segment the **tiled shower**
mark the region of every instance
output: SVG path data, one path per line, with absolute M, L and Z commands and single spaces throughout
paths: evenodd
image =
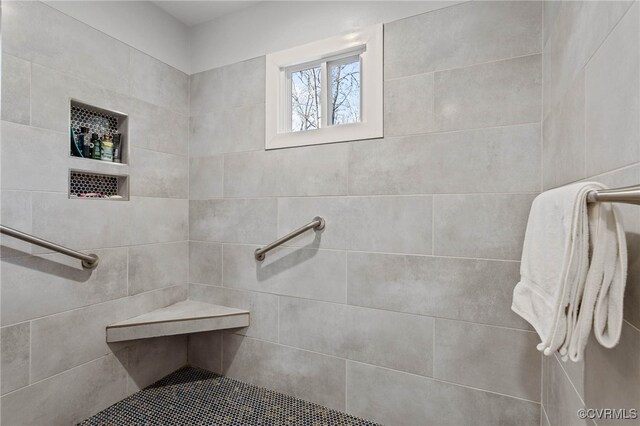
M 284 47 L 298 30 L 294 17 L 316 14 L 314 2 L 251 2 L 233 13 L 190 27 L 190 69 L 164 62 L 107 26 L 95 25 L 66 2 L 4 1 L 2 7 L 1 224 L 99 257 L 98 267 L 88 271 L 75 259 L 3 235 L 1 242 L 1 423 L 8 425 L 76 424 L 189 365 L 198 377 L 217 377 L 262 388 L 369 421 L 391 425 L 500 425 L 636 424 L 637 420 L 584 420 L 575 415 L 581 407 L 640 409 L 640 208 L 620 206 L 630 252 L 622 338 L 613 350 L 589 342 L 583 362 L 563 362 L 558 355 L 543 356 L 535 347 L 541 341 L 532 327 L 511 310 L 512 291 L 519 278 L 523 241 L 532 200 L 542 191 L 591 178 L 613 187 L 640 183 L 640 3 L 611 1 L 330 2 L 349 22 L 332 34 L 299 36 L 300 45 L 372 24 L 384 24 L 383 138 L 265 150 L 268 54 Z M 219 305 L 250 313 L 250 326 L 107 343 L 104 328 L 183 301 Z M 69 153 L 70 107 L 75 102 L 118 121 L 109 133 L 123 135 L 121 163 L 82 158 Z M 254 251 L 317 217 L 326 220 L 325 230 L 301 234 L 256 262 Z M 251 34 L 249 21 L 263 15 L 265 35 Z M 277 20 L 277 12 L 289 6 L 292 20 Z M 86 193 L 108 193 L 106 198 L 77 197 Z

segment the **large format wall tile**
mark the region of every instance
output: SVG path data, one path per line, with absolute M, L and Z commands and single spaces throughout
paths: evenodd
M 195 115 L 200 115 L 233 107 L 239 107 L 263 103 L 265 96 L 265 56 L 260 57 L 195 74 L 190 77 L 190 114 Z
M 126 386 L 127 376 L 125 370 L 115 355 L 108 355 L 6 395 L 2 397 L 2 424 L 11 425 L 63 425 L 74 424 L 126 397 Z
M 27 125 L 30 124 L 30 94 L 31 66 L 29 62 L 14 56 L 2 53 L 2 79 L 1 108 L 2 120 L 4 120 Z
M 238 107 L 263 102 L 265 98 L 265 56 L 259 57 L 239 62 L 224 67 L 222 68 L 224 85 L 223 90 L 225 102 L 232 107 Z
M 427 424 L 448 425 L 477 424 L 502 424 L 539 425 L 540 404 L 482 391 L 459 386 L 414 375 L 348 361 L 347 368 L 347 412 L 354 415 L 372 419 L 383 424 L 400 425 L 423 425 Z
M 575 79 L 565 98 L 555 106 L 544 119 L 543 126 L 543 181 L 544 189 L 549 189 L 579 180 L 585 176 L 585 88 L 584 73 L 580 73 Z
M 187 199 L 189 188 L 189 158 L 182 156 L 169 154 L 143 149 L 133 148 L 131 152 L 130 192 L 131 196 L 141 196 L 167 198 L 178 198 Z
M 30 322 L 26 322 L 18 324 L 0 328 L 0 356 L 2 373 L 1 388 L 1 393 L 4 394 L 28 385 L 30 380 Z
M 348 146 L 344 144 L 334 144 L 317 147 L 301 147 L 288 149 L 257 152 L 232 154 L 225 156 L 225 170 L 224 193 L 226 197 L 304 196 L 325 195 L 345 195 L 347 191 L 347 178 Z
M 189 205 L 188 200 L 162 198 L 132 197 L 129 203 L 131 211 L 129 224 L 123 228 L 129 230 L 128 244 L 134 245 L 187 240 L 189 236 Z
M 32 321 L 31 340 L 31 381 L 35 382 L 111 353 L 131 342 L 119 344 L 107 344 L 105 337 L 106 326 L 186 299 L 186 285 L 173 287 L 145 293 L 128 298 L 123 298 L 45 317 Z
M 265 129 L 265 119 L 264 104 L 255 104 L 239 107 L 232 107 L 204 115 L 192 116 L 190 120 L 190 131 L 189 135 L 190 147 L 190 155 L 194 157 L 205 156 L 233 152 L 258 151 L 264 149 Z
M 533 191 L 540 190 L 540 126 L 536 123 L 516 126 L 395 138 L 383 141 L 363 141 L 350 144 L 349 161 L 349 195 L 374 194 L 410 194 Z
M 280 336 L 280 343 L 290 346 L 327 354 L 427 376 L 432 375 L 434 318 L 337 304 L 285 297 L 281 297 L 279 310 Z M 393 352 L 388 348 L 396 348 Z
M 349 248 L 354 250 L 428 254 L 432 253 L 432 214 L 433 202 L 432 197 L 424 196 L 411 196 L 407 197 L 359 197 L 351 198 L 349 204 L 348 224 L 349 230 Z
M 633 3 L 632 1 L 596 1 L 578 2 L 566 1 L 561 3 L 553 30 L 550 34 L 544 50 L 549 50 L 550 68 L 548 78 L 550 85 L 550 104 L 554 105 L 565 96 L 575 76 L 579 73 L 621 18 Z
M 127 291 L 127 253 L 125 248 L 95 250 L 101 261 L 95 270 L 84 270 L 78 260 L 59 254 L 9 258 L 2 258 L 2 324 L 6 325 L 34 318 L 125 296 Z
M 92 200 L 68 199 L 67 194 L 33 193 L 33 233 L 38 236 L 77 249 L 88 249 L 98 247 L 111 247 L 188 240 L 188 200 L 141 197 L 131 197 L 130 202 L 115 202 L 107 200 Z M 81 218 L 95 218 L 88 229 L 83 229 Z M 34 248 L 34 252 L 42 252 L 42 249 Z
M 584 373 L 586 404 L 591 408 L 620 408 L 627 409 L 636 408 L 640 399 L 640 330 L 636 329 L 627 323 L 624 323 L 619 344 L 615 348 L 607 349 L 598 344 L 592 335 L 585 354 L 585 366 Z M 623 420 L 618 424 L 625 424 Z
M 434 73 L 427 73 L 394 80 L 384 81 L 384 120 L 385 136 L 406 135 L 430 132 L 434 129 Z
M 640 5 L 636 2 L 596 52 L 585 68 L 586 102 L 586 145 L 587 176 L 611 170 L 618 167 L 640 161 L 640 53 Z
M 456 321 L 437 319 L 435 324 L 434 353 L 434 378 L 534 401 L 540 401 L 541 377 L 541 355 L 536 346 L 540 340 L 536 333 Z
M 435 73 L 435 104 L 436 126 L 439 130 L 456 130 L 539 122 L 541 117 L 542 69 L 541 55 L 533 55 L 524 57 Z
M 214 332 L 193 333 L 188 336 L 188 364 L 194 367 L 208 370 L 219 374 L 223 374 L 222 363 L 222 345 L 223 331 L 212 331 Z
M 638 166 L 634 166 L 640 159 L 640 9 L 635 1 L 597 1 L 593 2 L 545 2 L 555 16 L 554 24 L 545 29 L 548 39 L 544 49 L 544 112 L 545 120 L 544 151 L 545 187 L 560 185 L 573 180 L 601 182 L 613 188 L 637 184 L 640 178 Z M 549 424 L 624 424 L 630 422 L 610 419 L 580 420 L 575 413 L 586 404 L 589 408 L 628 408 L 637 405 L 640 379 L 638 357 L 638 330 L 631 325 L 638 317 L 640 254 L 639 250 L 640 216 L 636 207 L 622 204 L 617 206 L 626 232 L 629 261 L 624 317 L 630 323 L 624 322 L 620 341 L 614 349 L 602 348 L 592 336 L 586 347 L 585 359 L 580 363 L 561 362 L 558 357 L 543 357 L 543 405 Z M 555 176 L 563 179 L 548 179 Z
M 190 75 L 190 116 L 201 115 L 223 109 L 226 105 L 224 94 L 223 67 L 221 67 Z
M 189 169 L 189 199 L 193 200 L 219 198 L 223 197 L 224 156 L 218 155 L 219 156 L 199 157 L 190 158 Z
M 278 234 L 283 235 L 310 221 L 315 216 L 322 216 L 326 222 L 324 231 L 305 233 L 288 245 L 372 251 L 382 251 L 403 253 L 431 254 L 432 200 L 430 196 L 415 196 L 397 197 L 373 197 L 279 198 L 278 213 Z
M 435 196 L 434 201 L 434 254 L 438 255 L 519 260 L 521 256 L 522 246 L 531 203 L 535 196 L 522 194 L 513 194 L 509 195 L 467 195 Z
M 346 254 L 342 251 L 307 249 L 302 248 L 298 249 L 280 248 L 269 253 L 264 261 L 258 263 L 254 257 L 254 252 L 257 246 L 239 245 L 225 245 L 223 257 L 223 286 L 228 287 L 327 301 L 340 302 L 345 302 L 346 294 Z
M 276 238 L 277 202 L 273 199 L 216 199 L 214 200 L 192 200 L 189 204 L 189 222 L 190 238 L 193 240 L 238 243 L 267 243 Z
M 216 243 L 189 241 L 189 282 L 192 283 L 214 285 L 218 286 L 222 284 L 222 244 Z
M 338 410 L 345 410 L 345 360 L 270 343 L 231 334 L 224 334 L 223 370 L 225 375 L 260 386 L 266 387 Z
M 93 81 L 98 85 L 127 94 L 129 81 L 130 49 L 127 45 L 77 20 L 55 10 L 41 2 L 31 2 L 9 1 L 3 7 L 3 15 L 11 17 L 3 19 L 3 51 L 26 60 L 76 76 L 85 80 Z
M 188 156 L 188 149 L 189 116 L 176 113 L 168 109 L 156 106 L 138 99 L 131 99 L 128 123 L 129 129 L 129 140 L 132 147 L 148 149 L 177 155 Z
M 0 197 L 0 217 L 4 226 L 10 227 L 26 233 L 31 233 L 32 219 L 31 193 L 24 191 L 6 191 L 2 190 Z M 0 257 L 11 257 L 28 255 L 31 251 L 31 246 L 29 243 L 4 235 L 0 237 Z
M 141 340 L 127 349 L 127 365 L 128 379 L 127 394 L 130 394 L 150 385 L 187 364 L 187 343 L 188 335 L 175 335 Z
M 168 109 L 181 114 L 188 114 L 189 108 L 189 79 L 186 74 L 158 60 L 131 48 L 130 81 L 130 92 L 131 96 Z
M 234 332 L 238 334 L 257 338 L 262 340 L 278 342 L 278 296 L 265 293 L 232 289 L 205 285 L 191 284 L 189 288 L 189 299 L 209 303 L 241 309 L 245 309 L 251 312 L 250 327 L 234 330 Z
M 130 295 L 141 293 L 145 291 L 187 283 L 188 275 L 189 243 L 185 241 L 179 242 L 129 247 L 129 264 L 128 277 L 129 283 L 128 290 Z
M 394 78 L 432 71 L 448 69 L 541 52 L 542 3 L 533 1 L 519 2 L 503 2 L 471 2 L 396 21 L 385 25 L 385 78 Z
M 555 356 L 545 357 L 543 359 L 543 367 L 544 371 L 543 384 L 544 388 L 543 393 L 544 408 L 551 425 L 565 425 L 569 426 L 578 425 L 590 425 L 594 422 L 580 419 L 577 415 L 578 409 L 584 408 L 584 403 L 580 398 L 560 365 L 561 362 Z
M 49 131 L 13 123 L 2 121 L 1 171 L 2 189 L 7 190 L 29 190 L 57 192 L 67 192 L 68 178 L 67 162 L 69 141 L 67 134 Z M 24 167 L 28 164 L 29 168 Z
M 513 288 L 519 279 L 519 263 L 515 262 L 385 254 L 363 253 L 348 253 L 348 303 L 352 305 L 364 306 L 400 312 L 405 312 L 466 321 L 525 329 L 530 329 L 526 322 L 510 310 Z
M 126 112 L 130 109 L 130 99 L 126 96 L 104 88 L 92 82 L 93 80 L 85 80 L 38 65 L 32 63 L 31 74 L 31 126 L 54 130 L 67 134 L 69 130 L 69 100 L 74 99 L 98 107 L 110 110 Z

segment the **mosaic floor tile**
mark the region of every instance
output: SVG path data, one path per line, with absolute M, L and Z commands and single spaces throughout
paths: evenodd
M 337 425 L 367 426 L 376 424 L 328 408 L 273 391 L 248 384 L 204 370 L 190 367 L 185 367 L 78 424 L 84 426 L 125 425 L 294 425 L 306 426 Z

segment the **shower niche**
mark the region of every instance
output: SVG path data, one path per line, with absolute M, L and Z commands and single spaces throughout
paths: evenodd
M 78 199 L 103 199 L 120 201 L 129 199 L 129 155 L 128 124 L 129 116 L 125 113 L 103 108 L 73 99 L 69 103 L 69 125 L 70 159 L 68 192 L 69 198 Z
M 72 157 L 88 160 L 93 160 L 118 164 L 128 164 L 128 115 L 123 113 L 97 107 L 71 99 L 70 104 L 70 153 Z

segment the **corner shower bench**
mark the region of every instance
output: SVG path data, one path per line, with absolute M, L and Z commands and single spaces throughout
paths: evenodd
M 250 325 L 250 311 L 200 302 L 187 300 L 143 314 L 139 316 L 109 325 L 106 327 L 107 343 L 171 335 L 194 333 L 226 329 L 245 327 Z

